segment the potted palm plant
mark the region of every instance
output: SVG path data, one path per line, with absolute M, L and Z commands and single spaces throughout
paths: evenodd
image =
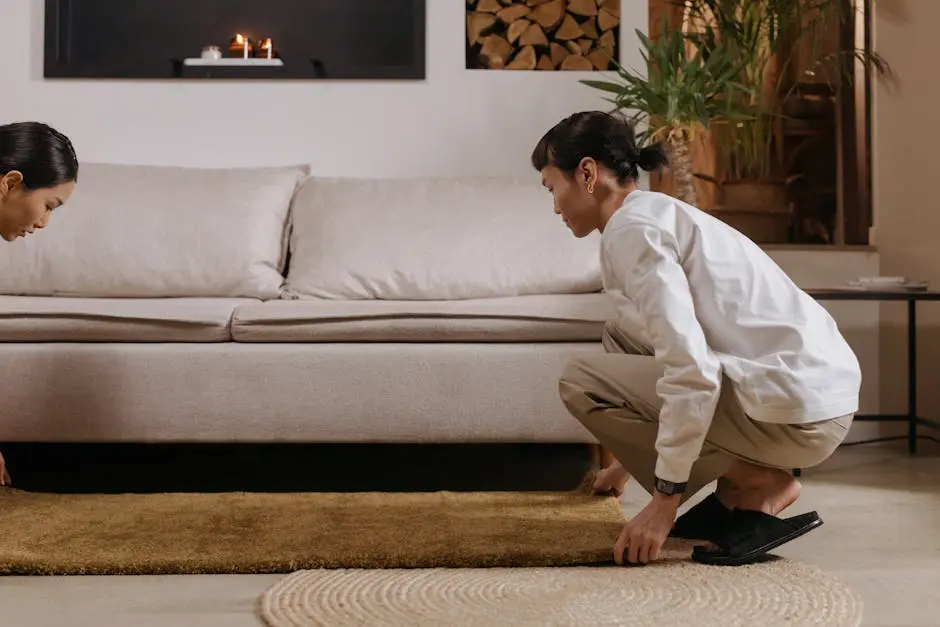
M 681 31 L 671 28 L 664 18 L 660 37 L 654 41 L 637 29 L 636 33 L 642 45 L 645 73 L 629 70 L 615 62 L 618 81 L 581 80 L 583 84 L 607 93 L 605 100 L 612 103 L 617 111 L 627 110 L 639 128 L 638 139 L 641 143 L 662 143 L 669 157 L 670 169 L 675 181 L 675 197 L 691 204 L 697 203 L 691 148 L 698 143 L 714 121 L 742 122 L 747 120 L 747 112 L 739 105 L 747 100 L 747 88 L 739 82 L 743 67 L 740 55 L 730 46 L 717 45 L 706 48 L 692 45 Z
M 856 63 L 881 76 L 890 70 L 882 57 L 868 50 L 824 43 L 838 33 L 843 21 L 853 18 L 854 1 L 848 0 L 673 0 L 683 7 L 688 31 L 684 36 L 705 52 L 733 48 L 737 50 L 743 64 L 741 74 L 735 78 L 748 88 L 735 92 L 735 109 L 743 113 L 743 119 L 730 123 L 720 122 L 711 128 L 719 158 L 718 176 L 696 175 L 717 184 L 719 191 L 719 206 L 712 211 L 744 230 L 749 217 L 752 228 L 764 231 L 759 239 L 766 241 L 786 241 L 790 216 L 787 187 L 802 175 L 793 171 L 790 154 L 784 151 L 785 128 L 788 121 L 787 108 L 806 77 L 817 85 L 825 85 L 833 95 L 836 83 L 851 83 Z M 797 65 L 803 76 L 793 77 Z

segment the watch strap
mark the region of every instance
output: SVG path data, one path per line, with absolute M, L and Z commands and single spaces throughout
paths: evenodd
M 655 489 L 656 491 L 669 496 L 677 494 L 681 494 L 685 492 L 687 488 L 687 482 L 674 482 L 665 480 L 657 477 L 655 480 Z

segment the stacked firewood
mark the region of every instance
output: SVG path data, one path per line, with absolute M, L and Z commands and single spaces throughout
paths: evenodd
M 533 70 L 609 70 L 614 68 L 612 60 L 617 58 L 621 0 L 467 0 L 466 28 L 467 32 L 467 63 L 470 68 Z

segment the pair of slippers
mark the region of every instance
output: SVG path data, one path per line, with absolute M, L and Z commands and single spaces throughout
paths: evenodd
M 749 564 L 760 560 L 770 551 L 807 533 L 824 523 L 815 511 L 787 518 L 780 518 L 756 510 L 729 509 L 722 504 L 716 494 L 712 493 L 677 519 L 670 537 L 692 540 L 700 540 L 712 543 L 715 547 L 697 546 L 693 549 L 692 560 L 702 564 L 731 566 Z

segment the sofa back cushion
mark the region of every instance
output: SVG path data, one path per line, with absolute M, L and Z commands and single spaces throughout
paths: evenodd
M 293 205 L 290 264 L 284 294 L 291 298 L 429 300 L 487 298 L 541 294 L 590 293 L 601 289 L 598 234 L 578 240 L 553 212 L 552 197 L 536 180 L 522 181 L 492 178 L 378 179 L 312 178 L 303 183 Z
M 307 166 L 253 169 L 211 169 L 101 164 L 81 164 L 77 186 L 69 203 L 56 211 L 46 229 L 11 244 L 0 244 L 0 293 L 11 295 L 98 297 L 218 297 L 279 298 L 283 280 L 290 202 L 300 183 L 308 174 Z

